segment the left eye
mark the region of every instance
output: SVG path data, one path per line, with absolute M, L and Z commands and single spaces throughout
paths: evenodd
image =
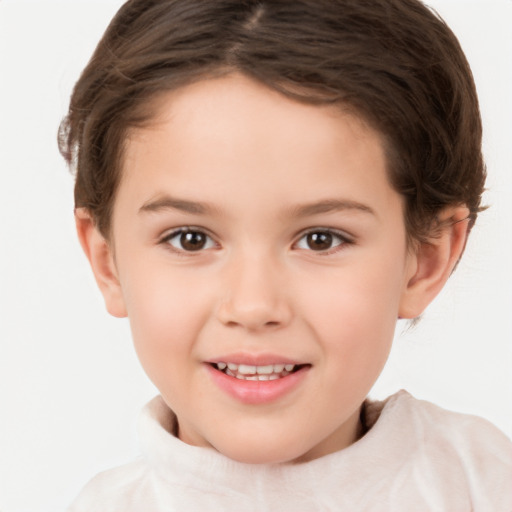
M 296 248 L 310 250 L 318 252 L 325 252 L 349 242 L 347 238 L 340 234 L 329 230 L 315 230 L 307 233 L 300 238 L 296 244 Z
M 212 248 L 216 245 L 212 238 L 202 231 L 193 229 L 180 229 L 175 231 L 164 238 L 163 242 L 167 243 L 179 251 L 194 252 Z

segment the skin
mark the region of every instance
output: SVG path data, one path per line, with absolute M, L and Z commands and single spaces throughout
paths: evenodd
M 385 157 L 380 135 L 358 118 L 331 106 L 320 107 L 296 103 L 239 74 L 201 81 L 164 96 L 152 126 L 131 132 L 127 142 L 122 178 L 115 201 L 112 223 L 112 240 L 104 240 L 86 211 L 76 210 L 78 232 L 111 315 L 129 317 L 135 346 L 143 367 L 179 420 L 179 437 L 188 444 L 212 447 L 233 459 L 251 463 L 307 461 L 347 447 L 360 437 L 359 413 L 363 401 L 382 370 L 390 350 L 397 317 L 412 318 L 419 315 L 444 284 L 463 250 L 467 225 L 467 208 L 455 207 L 444 210 L 439 220 L 453 220 L 428 244 L 407 245 L 401 196 L 388 183 Z M 230 357 L 279 359 L 308 364 L 295 385 L 280 398 L 261 403 L 246 403 L 222 391 L 212 378 L 211 362 L 225 360 Z M 179 231 L 187 227 L 204 236 L 205 245 L 198 250 L 187 250 Z M 327 237 L 326 244 L 315 245 L 305 233 Z

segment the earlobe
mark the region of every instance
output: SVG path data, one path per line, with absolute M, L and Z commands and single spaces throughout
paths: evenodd
M 400 304 L 399 314 L 400 318 L 415 318 L 422 314 L 428 305 L 442 289 L 458 262 L 464 250 L 468 233 L 469 211 L 465 206 L 445 208 L 438 217 L 439 229 L 429 240 L 419 243 L 411 257 L 413 261 L 411 274 L 407 279 Z
M 119 281 L 111 248 L 109 244 L 98 230 L 89 212 L 84 208 L 77 208 L 75 211 L 75 220 L 78 237 L 84 252 L 89 261 L 96 281 L 104 298 L 106 307 L 109 313 L 114 316 L 121 318 L 127 316 L 121 286 Z

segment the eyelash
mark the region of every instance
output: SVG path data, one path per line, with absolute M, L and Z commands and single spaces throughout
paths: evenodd
M 310 251 L 322 255 L 329 255 L 338 252 L 348 245 L 355 244 L 352 237 L 343 232 L 329 228 L 313 228 L 301 233 L 299 239 L 291 246 L 300 250 Z M 204 229 L 190 226 L 191 227 L 181 227 L 167 234 L 161 239 L 159 243 L 167 245 L 174 252 L 181 255 L 192 255 L 195 253 L 199 253 L 205 250 L 220 247 Z M 299 245 L 303 239 L 307 245 L 309 242 L 308 237 L 313 235 L 318 235 L 331 237 L 331 242 L 337 239 L 339 243 L 326 249 L 315 250 L 310 247 L 300 247 Z M 183 236 L 190 235 L 205 237 L 205 244 L 196 249 L 187 249 L 182 246 L 177 248 L 170 242 L 179 236 L 179 244 L 184 243 Z
M 354 244 L 354 241 L 352 237 L 345 233 L 331 228 L 320 228 L 313 228 L 301 233 L 301 235 L 297 242 L 294 243 L 294 247 L 299 245 L 300 241 L 312 235 L 327 235 L 333 239 L 338 239 L 339 243 L 329 248 L 316 251 L 310 248 L 299 248 L 301 249 L 315 253 L 319 255 L 325 255 L 325 256 L 336 253 L 342 250 L 348 246 Z
M 203 229 L 190 226 L 191 227 L 181 227 L 164 236 L 160 241 L 161 244 L 165 244 L 169 246 L 171 250 L 181 255 L 190 255 L 201 252 L 204 250 L 219 246 L 218 245 L 211 236 L 206 233 Z M 206 240 L 206 244 L 211 246 L 201 247 L 195 250 L 188 250 L 183 247 L 176 247 L 170 242 L 175 238 L 180 237 L 180 243 L 183 243 L 182 237 L 188 235 L 199 235 L 204 236 Z

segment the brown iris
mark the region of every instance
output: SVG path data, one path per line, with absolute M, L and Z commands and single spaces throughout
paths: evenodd
M 331 233 L 325 232 L 316 232 L 307 234 L 307 244 L 310 249 L 317 251 L 327 250 L 331 248 L 333 243 L 333 237 Z
M 180 238 L 180 243 L 183 249 L 187 251 L 197 251 L 202 249 L 205 247 L 207 240 L 207 236 L 203 233 L 196 231 L 189 231 L 181 233 Z

